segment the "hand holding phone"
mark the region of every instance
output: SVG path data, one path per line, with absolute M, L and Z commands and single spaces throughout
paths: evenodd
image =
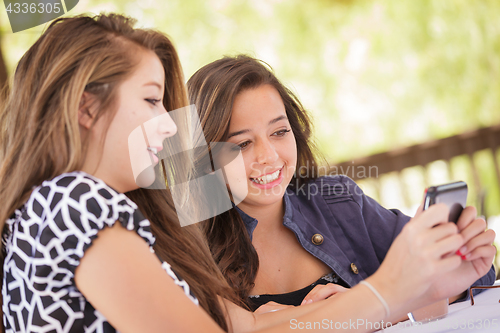
M 423 209 L 428 209 L 431 205 L 439 203 L 445 203 L 449 209 L 449 214 L 448 221 L 457 223 L 460 216 L 466 204 L 467 196 L 467 184 L 462 181 L 430 187 L 426 190 Z M 437 302 L 427 306 L 408 313 L 408 316 L 411 322 L 426 322 L 439 319 L 447 315 L 448 311 L 448 298 Z
M 450 211 L 449 216 L 449 221 L 456 223 L 466 204 L 468 191 L 467 184 L 461 181 L 450 183 L 436 186 L 432 186 L 427 189 L 423 209 L 426 210 L 430 206 L 437 203 L 445 203 L 448 207 Z

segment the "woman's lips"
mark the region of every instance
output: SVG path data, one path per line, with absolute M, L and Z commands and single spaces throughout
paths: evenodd
M 283 166 L 280 170 L 279 168 L 279 173 L 278 178 L 271 182 L 264 184 L 257 183 L 254 181 L 252 180 L 255 178 L 250 178 L 250 183 L 251 181 L 252 185 L 260 189 L 267 189 L 272 188 L 278 185 L 282 182 L 283 178 L 283 168 L 284 168 Z M 275 172 L 274 170 L 273 174 Z M 268 173 L 271 174 L 273 173 Z
M 280 170 L 284 167 L 283 166 L 271 172 L 255 177 L 250 177 L 251 179 L 255 179 L 264 177 L 265 176 L 270 175 L 278 171 L 282 171 Z
M 154 164 L 157 164 L 159 161 L 158 157 L 154 154 L 151 152 L 149 152 L 152 157 L 152 158 L 154 162 Z
M 159 162 L 158 155 L 157 157 L 158 152 L 162 150 L 164 148 L 162 147 L 147 147 L 148 152 L 150 155 L 154 163 L 155 164 Z

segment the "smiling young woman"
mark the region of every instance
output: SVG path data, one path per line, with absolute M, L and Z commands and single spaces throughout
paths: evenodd
M 192 103 L 196 105 L 207 142 L 229 142 L 239 146 L 244 161 L 248 194 L 234 208 L 211 219 L 205 224 L 205 232 L 215 259 L 225 276 L 242 299 L 255 309 L 269 301 L 285 304 L 296 305 L 326 297 L 351 288 L 374 274 L 385 259 L 392 244 L 411 219 L 397 210 L 387 210 L 363 193 L 352 180 L 344 176 L 318 177 L 317 162 L 313 153 L 314 147 L 311 141 L 311 121 L 297 97 L 279 81 L 265 64 L 248 56 L 224 57 L 201 68 L 188 80 L 188 91 Z M 495 280 L 492 264 L 492 231 L 485 232 L 485 221 L 475 217 L 475 209 L 467 208 L 459 225 L 460 232 L 468 246 L 464 255 L 471 253 L 464 264 L 471 268 L 480 262 L 483 269 L 474 284 L 490 284 Z M 455 300 L 467 296 L 466 287 L 451 298 Z M 317 292 L 319 285 L 328 285 L 327 291 Z
M 3 230 L 3 320 L 7 332 L 50 331 L 62 332 L 92 330 L 110 332 L 164 331 L 166 326 L 175 331 L 199 331 L 200 327 L 220 331 L 207 313 L 223 328 L 227 328 L 226 318 L 217 295 L 231 299 L 231 293 L 212 259 L 200 233 L 193 228 L 181 228 L 169 191 L 143 189 L 160 176 L 157 154 L 164 146 L 164 139 L 184 130 L 182 121 L 175 125 L 167 112 L 188 105 L 180 62 L 171 41 L 160 32 L 133 28 L 134 20 L 118 15 L 110 14 L 93 17 L 83 16 L 59 19 L 53 22 L 21 59 L 16 70 L 10 96 L 0 115 L 0 225 Z M 185 165 L 165 162 L 165 172 L 184 173 Z M 129 136 L 138 128 L 141 140 L 129 142 Z M 200 313 L 192 320 L 184 322 L 183 317 L 189 312 Z M 207 311 L 200 311 L 197 304 Z
M 258 215 L 261 210 L 262 206 L 280 206 L 275 211 L 281 211 L 283 195 L 294 174 L 297 161 L 296 141 L 287 118 L 284 105 L 278 92 L 270 85 L 263 85 L 254 89 L 247 89 L 236 96 L 233 106 L 232 119 L 230 123 L 227 141 L 238 145 L 241 149 L 247 175 L 248 194 L 244 201 L 240 203 L 240 208 Z

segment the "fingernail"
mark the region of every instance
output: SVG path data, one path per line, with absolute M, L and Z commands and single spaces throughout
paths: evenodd
M 309 304 L 313 302 L 313 300 L 311 299 L 309 299 L 306 304 Z
M 305 298 L 301 303 L 301 305 L 304 305 L 306 301 Z
M 466 253 L 467 249 L 466 245 L 465 247 L 464 245 L 463 247 L 459 249 L 460 253 L 462 254 Z
M 465 258 L 468 259 L 471 257 L 471 253 L 470 253 L 466 255 Z
M 462 253 L 461 255 L 460 250 L 457 250 L 455 254 L 459 256 L 462 256 Z
M 461 259 L 464 260 L 466 260 L 466 256 L 462 255 L 461 254 Z

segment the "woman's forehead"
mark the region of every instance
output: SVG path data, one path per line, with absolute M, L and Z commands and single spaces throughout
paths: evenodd
M 231 117 L 230 126 L 237 126 L 249 124 L 269 125 L 275 119 L 279 117 L 286 117 L 286 111 L 281 97 L 276 89 L 270 85 L 263 85 L 256 88 L 247 89 L 239 93 L 236 97 L 233 104 Z

